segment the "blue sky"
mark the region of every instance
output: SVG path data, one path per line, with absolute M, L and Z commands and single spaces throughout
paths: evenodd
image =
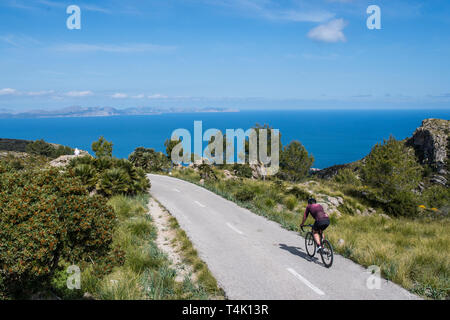
M 71 106 L 152 107 L 227 107 L 247 109 L 266 108 L 450 108 L 450 0 L 371 0 L 209 0 L 109 1 L 0 0 L 0 110 L 21 111 L 35 109 L 57 109 Z M 381 30 L 370 30 L 366 27 L 367 7 L 373 3 L 381 8 Z M 81 30 L 68 30 L 66 7 L 73 4 L 81 7 Z

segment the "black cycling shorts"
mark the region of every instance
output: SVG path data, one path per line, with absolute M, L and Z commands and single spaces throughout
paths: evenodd
M 323 231 L 329 226 L 330 222 L 330 220 L 328 219 L 323 219 L 325 220 L 316 221 L 313 226 L 313 230 L 319 231 L 319 230 Z

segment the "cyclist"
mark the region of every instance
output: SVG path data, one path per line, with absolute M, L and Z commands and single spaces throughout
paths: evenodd
M 328 227 L 330 223 L 329 216 L 325 212 L 323 208 L 320 204 L 317 204 L 315 198 L 310 198 L 304 214 L 303 219 L 301 223 L 300 228 L 302 228 L 309 214 L 316 220 L 312 228 L 313 236 L 314 234 L 314 239 L 317 245 L 317 251 L 315 252 L 320 252 L 322 248 L 320 244 L 320 234 L 322 234 L 324 230 Z

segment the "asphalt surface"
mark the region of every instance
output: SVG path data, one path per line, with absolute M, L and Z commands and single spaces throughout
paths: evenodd
M 255 214 L 199 186 L 171 177 L 151 174 L 151 195 L 161 203 L 178 221 L 181 228 L 186 232 L 200 256 L 206 263 L 229 299 L 263 300 L 268 299 L 382 299 L 386 300 L 401 299 L 419 299 L 398 285 L 383 279 L 375 280 L 371 272 L 350 260 L 335 254 L 332 268 L 325 268 L 319 256 L 309 258 L 305 249 L 304 238 L 297 233 L 284 229 L 278 224 Z

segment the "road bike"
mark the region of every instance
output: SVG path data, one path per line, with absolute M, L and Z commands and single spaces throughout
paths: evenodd
M 334 257 L 333 252 L 332 246 L 328 240 L 324 239 L 323 232 L 324 231 L 320 231 L 320 238 L 322 250 L 319 251 L 321 256 L 322 262 L 324 263 L 325 267 L 329 268 L 332 266 Z M 307 253 L 310 257 L 314 257 L 316 250 L 316 243 L 312 232 L 308 231 L 305 237 L 305 246 Z M 311 223 L 310 225 L 306 225 L 303 227 L 314 227 Z M 303 228 L 302 226 L 302 231 L 304 231 Z

